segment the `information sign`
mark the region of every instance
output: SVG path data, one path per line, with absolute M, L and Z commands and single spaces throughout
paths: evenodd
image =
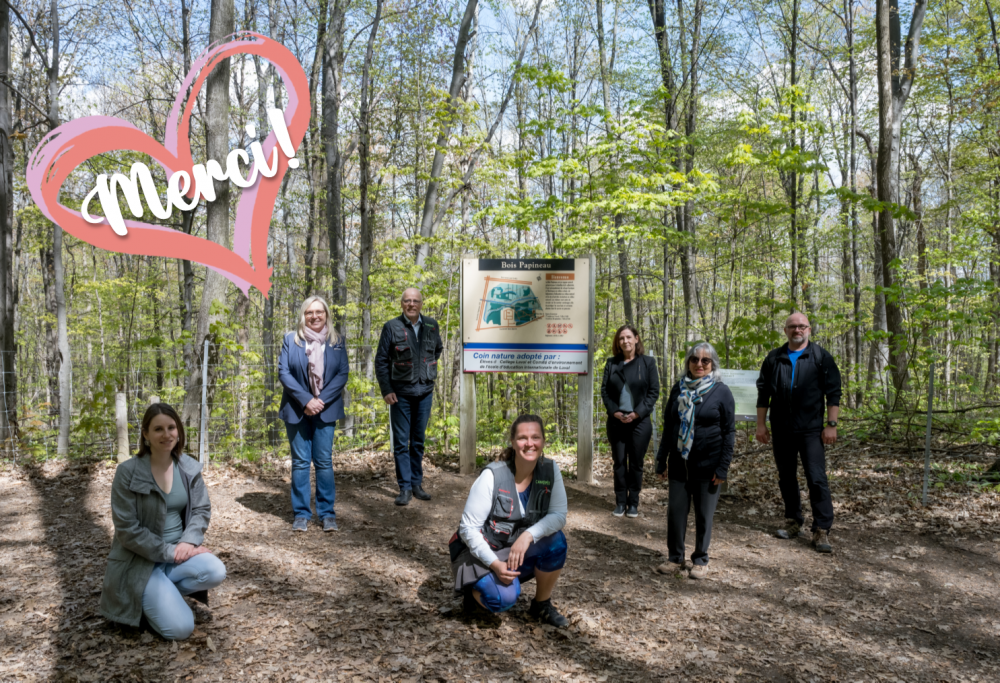
M 464 372 L 526 372 L 568 374 L 588 374 L 590 271 L 589 258 L 576 259 L 464 259 L 462 274 L 462 316 Z
M 756 421 L 756 409 L 757 393 L 756 382 L 760 372 L 756 370 L 741 370 L 721 369 L 722 381 L 730 388 L 735 400 L 736 420 L 741 421 Z

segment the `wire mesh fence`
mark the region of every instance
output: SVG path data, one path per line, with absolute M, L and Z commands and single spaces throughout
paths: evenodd
M 128 453 L 138 448 L 142 415 L 150 403 L 158 401 L 171 404 L 185 421 L 186 451 L 198 457 L 203 451 L 210 460 L 236 458 L 247 460 L 288 456 L 285 424 L 276 416 L 283 390 L 276 374 L 281 345 L 239 344 L 229 342 L 194 356 L 179 343 L 169 346 L 140 345 L 110 358 L 89 343 L 73 349 L 73 392 L 69 455 L 112 458 L 121 452 L 118 420 L 124 420 Z M 59 411 L 58 366 L 48 367 L 43 353 L 27 353 L 21 348 L 16 364 L 0 353 L 0 455 L 6 459 L 55 457 L 58 453 Z M 480 375 L 477 387 L 479 449 L 502 448 L 508 419 L 521 410 L 541 413 L 550 425 L 550 437 L 562 450 L 575 451 L 577 428 L 577 378 L 573 375 Z M 348 354 L 350 371 L 345 409 L 347 417 L 338 423 L 336 448 L 391 449 L 389 410 L 378 390 L 370 353 L 361 347 L 349 347 Z M 457 384 L 446 370 L 439 379 L 427 435 L 427 448 L 457 458 L 459 429 Z M 600 454 L 606 419 L 601 403 L 599 378 L 595 377 L 594 418 L 595 456 Z M 654 410 L 653 449 L 657 443 L 659 417 Z M 125 413 L 116 420 L 116 400 Z
M 70 454 L 113 457 L 118 451 L 116 397 L 123 396 L 130 451 L 137 449 L 142 416 L 149 404 L 158 401 L 171 404 L 184 419 L 187 451 L 197 456 L 204 449 L 209 457 L 240 457 L 253 459 L 288 451 L 284 424 L 277 416 L 282 390 L 276 371 L 280 346 L 221 345 L 197 360 L 193 378 L 183 363 L 162 350 L 140 348 L 111 362 L 98 354 L 74 353 Z M 54 456 L 57 452 L 60 395 L 57 374 L 46 369 L 43 358 L 29 356 L 15 364 L 1 354 L 3 360 L 0 383 L 0 449 L 6 458 Z M 388 409 L 378 393 L 371 365 L 361 348 L 349 348 L 348 417 L 339 423 L 339 442 L 346 447 L 358 442 L 373 445 L 388 441 Z M 202 374 L 208 379 L 202 392 Z

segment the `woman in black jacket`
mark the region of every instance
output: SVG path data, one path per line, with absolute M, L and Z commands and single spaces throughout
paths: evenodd
M 690 567 L 689 578 L 704 579 L 708 572 L 708 553 L 713 519 L 719 497 L 720 484 L 726 480 L 734 449 L 735 429 L 735 403 L 730 389 L 722 383 L 718 356 L 712 345 L 704 342 L 695 345 L 687 353 L 684 363 L 685 374 L 672 389 L 664 413 L 664 429 L 657 456 L 656 470 L 661 479 L 669 477 L 668 540 L 668 562 L 656 567 L 659 573 L 669 573 Z M 695 508 L 696 539 L 691 568 L 685 561 L 685 532 L 691 502 Z
M 643 463 L 652 433 L 652 427 L 650 418 L 660 391 L 658 373 L 655 359 L 645 355 L 642 343 L 633 325 L 625 324 L 617 330 L 612 347 L 612 357 L 606 362 L 601 387 L 602 399 L 608 413 L 607 434 L 612 454 L 616 503 L 613 513 L 617 518 L 627 513 L 630 518 L 638 517 L 639 493 L 642 487 Z

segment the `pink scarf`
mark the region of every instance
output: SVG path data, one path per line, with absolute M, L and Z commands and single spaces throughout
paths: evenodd
M 321 331 L 316 332 L 307 327 L 304 330 L 306 345 L 306 353 L 308 360 L 308 368 L 310 383 L 314 397 L 318 397 L 323 387 L 324 365 L 324 357 L 328 336 L 328 327 L 324 326 Z

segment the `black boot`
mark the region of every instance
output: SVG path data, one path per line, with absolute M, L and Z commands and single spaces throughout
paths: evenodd
M 421 485 L 413 486 L 412 492 L 414 497 L 418 499 L 418 500 L 427 501 L 431 500 L 431 495 L 425 491 Z
M 413 496 L 412 489 L 403 489 L 394 501 L 396 506 L 405 506 L 409 504 Z
M 559 628 L 563 628 L 569 625 L 569 621 L 565 617 L 560 614 L 552 604 L 550 599 L 543 601 L 532 600 L 529 609 L 529 615 L 543 622 Z

